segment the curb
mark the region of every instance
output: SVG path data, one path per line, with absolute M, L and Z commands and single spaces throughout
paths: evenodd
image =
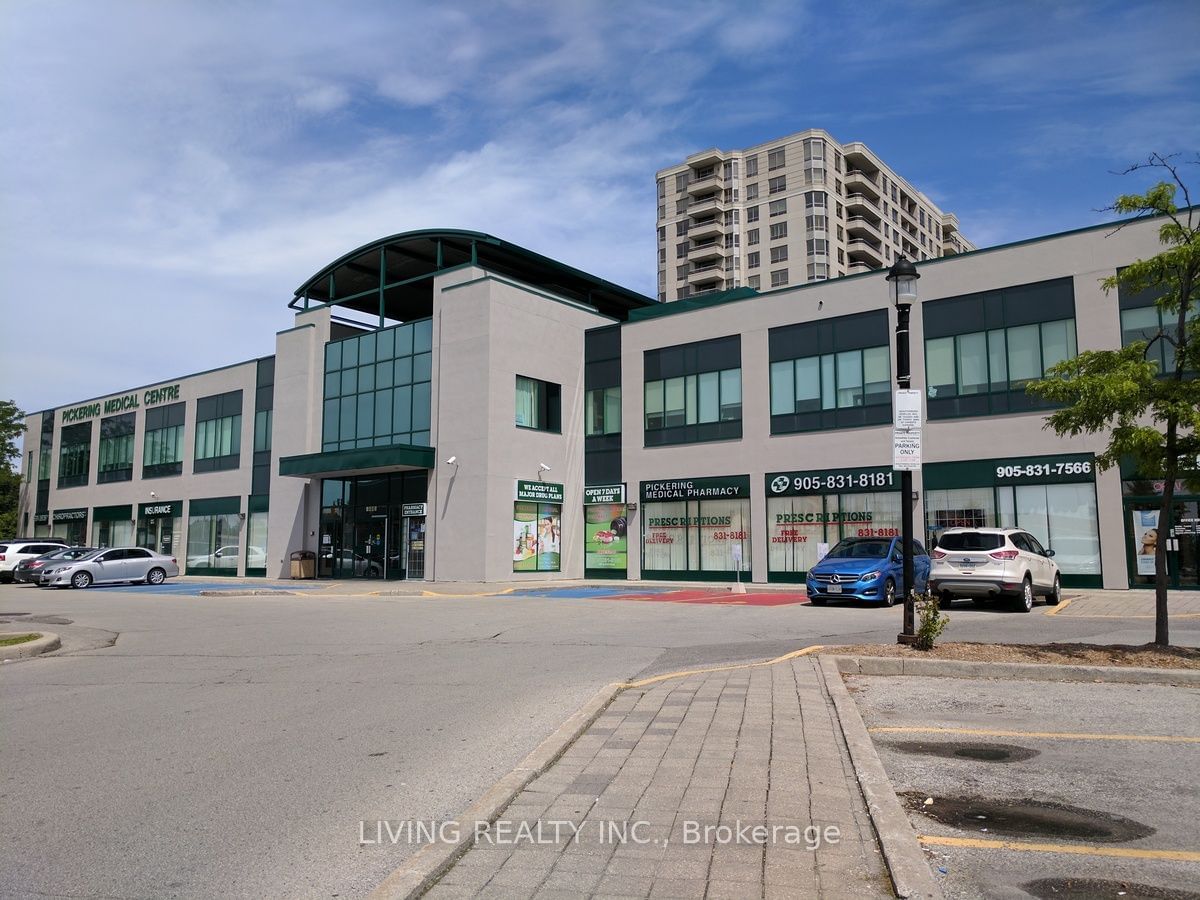
M 925 660 L 888 657 L 844 656 L 829 654 L 822 659 L 829 659 L 841 673 L 862 675 L 991 678 L 1048 681 L 1080 681 L 1110 683 L 1200 685 L 1200 670 L 1104 666 L 1039 664 L 1027 663 L 988 663 L 953 660 Z
M 428 844 L 391 873 L 368 895 L 373 900 L 398 900 L 418 897 L 436 882 L 474 844 L 475 822 L 493 822 L 526 786 L 550 767 L 575 740 L 583 734 L 616 696 L 629 686 L 624 683 L 612 683 L 600 689 L 581 708 L 540 744 L 514 769 L 502 778 L 457 818 L 458 824 L 469 823 L 470 828 L 459 827 L 459 840 Z
M 851 760 L 897 896 L 901 898 L 925 898 L 929 900 L 941 900 L 943 894 L 928 865 L 922 848 L 884 768 L 859 712 L 845 686 L 836 659 L 822 656 L 820 664 L 827 690 L 832 701 L 850 754 Z
M 59 637 L 56 633 L 42 632 L 8 632 L 0 634 L 11 634 L 36 633 L 41 636 L 25 643 L 0 648 L 0 657 L 4 662 L 31 658 L 47 652 L 59 649 L 62 645 Z

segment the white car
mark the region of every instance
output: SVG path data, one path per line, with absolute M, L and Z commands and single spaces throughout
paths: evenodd
M 956 597 L 969 597 L 980 605 L 997 598 L 1013 598 L 1018 611 L 1031 611 L 1036 596 L 1044 596 L 1048 604 L 1057 605 L 1061 599 L 1061 578 L 1058 566 L 1053 559 L 1054 551 L 1043 547 L 1032 534 L 1017 528 L 949 528 L 939 536 L 937 548 L 930 552 L 932 564 L 929 580 L 930 590 L 940 595 L 942 608 L 948 607 Z
M 237 569 L 242 547 L 238 545 L 225 545 L 216 549 L 212 554 L 191 556 L 186 557 L 188 569 L 199 568 Z M 263 568 L 266 564 L 266 550 L 260 547 L 250 546 L 247 550 L 247 568 Z
M 179 576 L 179 568 L 175 558 L 153 552 L 144 548 L 132 547 L 100 550 L 79 559 L 63 561 L 63 565 L 50 565 L 42 572 L 41 586 L 86 588 L 94 584 L 105 584 L 123 582 L 144 582 L 155 585 L 160 584 L 168 577 Z
M 67 543 L 60 539 L 50 538 L 0 540 L 0 582 L 11 582 L 14 578 L 14 571 L 18 563 L 22 561 L 67 548 Z

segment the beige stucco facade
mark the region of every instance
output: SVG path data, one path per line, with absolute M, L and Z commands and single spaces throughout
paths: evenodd
M 428 447 L 407 448 L 404 463 L 388 463 L 393 447 L 369 447 L 353 466 L 284 473 L 288 460 L 338 462 L 322 432 L 329 342 L 372 331 L 370 325 L 338 323 L 338 303 L 307 303 L 297 309 L 294 326 L 275 335 L 269 499 L 252 484 L 257 360 L 161 382 L 179 386 L 178 401 L 186 404 L 181 475 L 148 479 L 142 475 L 145 406 L 139 409 L 131 480 L 96 484 L 100 414 L 93 418 L 90 483 L 77 487 L 57 487 L 63 415 L 88 401 L 28 417 L 27 448 L 33 451 L 21 499 L 22 522 L 52 530 L 54 510 L 182 501 L 185 530 L 191 502 L 236 497 L 240 513 L 266 510 L 266 576 L 287 576 L 291 551 L 329 552 L 328 509 L 322 511 L 322 481 L 410 472 L 424 479 L 424 579 L 439 582 L 572 579 L 585 577 L 584 487 L 616 481 L 628 486 L 628 565 L 621 573 L 633 581 L 642 578 L 646 511 L 638 492 L 642 482 L 732 476 L 749 479 L 746 581 L 778 580 L 769 569 L 768 473 L 891 466 L 891 423 L 773 434 L 771 399 L 771 330 L 862 313 L 886 314 L 892 379 L 896 370 L 891 335 L 897 320 L 883 271 L 758 293 L 657 308 L 632 296 L 657 315 L 625 315 L 508 268 L 476 262 L 430 267 L 427 310 L 432 334 Z M 1118 296 L 1100 287 L 1120 266 L 1158 251 L 1155 222 L 1142 222 L 1117 230 L 1101 227 L 918 263 L 920 301 L 910 320 L 913 387 L 925 394 L 924 320 L 941 300 L 1049 281 L 1068 282 L 1073 296 L 1075 341 L 1079 350 L 1114 348 L 1122 343 Z M 647 353 L 734 336 L 740 341 L 741 438 L 660 444 L 646 440 L 645 382 Z M 1044 411 L 928 419 L 923 430 L 924 464 L 1095 453 L 1105 445 L 1102 435 L 1064 441 L 1046 429 Z M 619 478 L 588 479 L 590 452 L 597 446 L 586 417 L 589 340 L 616 325 L 619 330 L 620 433 Z M 559 564 L 546 571 L 514 571 L 514 505 L 518 481 L 562 485 Z M 243 391 L 240 465 L 225 472 L 195 472 L 196 401 L 233 390 Z M 1129 585 L 1127 533 L 1120 474 L 1112 470 L 1094 476 L 1096 517 L 1102 586 L 1121 589 Z M 518 377 L 556 386 L 562 427 L 522 428 L 513 418 Z M 36 475 L 43 414 L 54 418 L 54 441 L 40 501 Z M 917 536 L 926 520 L 926 479 L 915 473 Z M 247 574 L 245 518 L 238 539 L 244 551 L 233 574 Z M 145 395 L 153 384 L 109 396 Z M 187 534 L 175 536 L 181 564 Z

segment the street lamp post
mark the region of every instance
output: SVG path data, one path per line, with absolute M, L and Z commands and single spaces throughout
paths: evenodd
M 909 326 L 911 306 L 917 301 L 916 282 L 920 275 L 911 261 L 901 255 L 888 272 L 887 279 L 892 300 L 897 310 L 896 340 L 897 384 L 900 390 L 909 390 L 911 386 Z M 914 585 L 913 522 L 913 494 L 912 473 L 911 469 L 902 469 L 901 474 L 902 508 L 901 513 L 901 536 L 903 559 L 903 594 L 904 598 L 903 631 L 896 637 L 899 644 L 915 643 L 915 611 L 912 593 Z

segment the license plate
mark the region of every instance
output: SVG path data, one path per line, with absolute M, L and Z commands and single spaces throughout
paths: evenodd
M 828 593 L 834 594 L 838 594 L 842 593 L 842 585 L 829 585 L 826 589 Z

